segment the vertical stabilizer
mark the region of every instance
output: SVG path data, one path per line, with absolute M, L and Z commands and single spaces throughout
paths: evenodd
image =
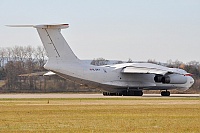
M 38 25 L 32 26 L 36 28 L 47 53 L 49 60 L 54 59 L 62 59 L 64 61 L 70 61 L 75 62 L 79 61 L 79 60 L 73 52 L 64 38 L 61 33 L 61 29 L 66 28 L 70 27 L 69 26 L 68 24 L 61 24 L 57 25 Z

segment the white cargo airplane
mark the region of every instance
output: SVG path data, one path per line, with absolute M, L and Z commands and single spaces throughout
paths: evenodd
M 90 65 L 85 63 L 78 58 L 73 52 L 64 38 L 61 33 L 61 29 L 67 28 L 70 26 L 67 24 L 56 24 L 54 25 L 12 25 L 12 27 L 32 27 L 36 28 L 38 32 L 47 53 L 48 60 L 44 67 L 49 70 L 54 72 L 60 76 L 67 79 L 96 88 L 100 88 L 104 90 L 103 95 L 107 95 L 142 96 L 143 94 L 143 90 L 165 90 L 161 92 L 161 96 L 170 96 L 170 92 L 168 90 L 172 89 L 185 90 L 189 89 L 193 84 L 194 80 L 191 76 L 191 74 L 181 69 L 174 68 L 170 68 L 150 63 L 127 63 L 111 65 L 99 66 Z

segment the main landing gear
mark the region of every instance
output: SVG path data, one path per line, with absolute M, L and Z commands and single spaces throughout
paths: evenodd
M 144 93 L 140 90 L 133 90 L 135 91 L 131 90 L 128 90 L 124 91 L 115 93 L 107 92 L 103 92 L 103 95 L 106 96 L 142 96 L 143 94 Z
M 103 95 L 106 96 L 142 96 L 143 95 L 143 91 L 139 90 L 133 90 L 135 91 L 131 90 L 127 90 L 125 91 L 113 93 L 111 92 L 103 92 Z M 162 91 L 161 94 L 161 96 L 170 96 L 170 92 L 166 90 L 167 91 Z
M 161 94 L 161 96 L 170 96 L 170 92 L 166 90 L 167 91 L 162 91 Z
M 122 96 L 122 93 L 117 93 L 119 92 L 115 93 L 107 92 L 103 92 L 103 95 L 106 96 Z

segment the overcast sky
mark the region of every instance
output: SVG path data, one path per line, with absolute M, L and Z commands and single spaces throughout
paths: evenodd
M 155 59 L 156 61 L 165 62 L 170 59 L 175 60 L 179 60 L 184 62 L 188 62 L 193 60 L 200 61 L 200 0 L 128 0 L 30 0 L 0 0 L 0 47 L 11 47 L 16 45 L 23 46 L 31 45 L 34 46 L 42 45 L 36 30 L 32 28 L 10 28 L 3 26 L 10 24 L 41 24 L 64 23 L 70 23 L 70 28 L 61 31 L 74 52 L 80 59 L 91 59 L 101 57 L 110 60 L 114 59 L 127 61 L 130 58 L 135 61 L 146 61 L 149 59 Z

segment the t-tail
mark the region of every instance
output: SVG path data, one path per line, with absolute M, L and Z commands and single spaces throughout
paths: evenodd
M 48 57 L 48 62 L 52 62 L 58 60 L 56 61 L 67 62 L 76 63 L 81 61 L 77 58 L 77 57 L 73 52 L 64 38 L 61 33 L 61 29 L 68 28 L 69 26 L 69 24 L 56 24 L 52 25 L 10 25 L 8 26 L 15 27 L 32 27 L 36 28 L 38 32 L 45 49 Z

